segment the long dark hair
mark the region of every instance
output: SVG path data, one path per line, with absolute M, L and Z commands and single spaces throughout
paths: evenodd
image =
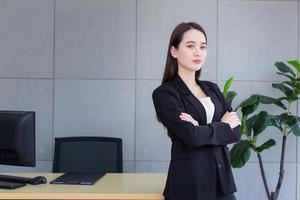
M 189 22 L 187 23 L 180 23 L 180 24 L 176 26 L 171 35 L 169 44 L 168 49 L 167 58 L 164 72 L 162 82 L 160 83 L 168 82 L 166 81 L 172 80 L 177 73 L 178 71 L 178 67 L 177 60 L 173 57 L 172 56 L 170 51 L 172 46 L 176 48 L 177 49 L 179 45 L 182 40 L 183 36 L 184 33 L 189 30 L 194 29 L 198 30 L 204 34 L 206 41 L 207 39 L 206 33 L 202 26 L 194 22 Z M 199 78 L 201 74 L 201 68 L 200 70 L 196 71 L 195 76 L 196 79 L 200 79 Z

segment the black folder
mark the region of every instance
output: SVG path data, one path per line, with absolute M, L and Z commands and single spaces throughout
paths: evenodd
M 54 184 L 60 184 L 85 185 L 92 185 L 105 175 L 105 173 L 66 173 L 62 175 L 54 180 L 53 180 L 49 183 Z

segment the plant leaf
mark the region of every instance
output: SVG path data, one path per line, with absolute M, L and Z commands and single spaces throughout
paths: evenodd
M 245 163 L 249 160 L 250 156 L 250 142 L 247 140 L 241 140 L 239 143 L 235 144 L 231 150 L 230 151 L 230 158 L 232 167 L 236 168 L 240 168 L 245 165 Z
M 288 118 L 288 114 L 287 113 L 283 113 L 279 115 L 276 116 L 280 118 L 280 119 L 283 123 L 287 123 Z
M 298 100 L 298 97 L 293 95 L 292 96 L 288 96 L 287 98 L 289 102 L 292 102 Z
M 228 91 L 231 86 L 233 82 L 233 79 L 235 78 L 231 77 L 226 81 L 226 82 L 224 86 L 223 92 L 224 96 L 226 96 Z
M 262 111 L 258 114 L 257 114 L 253 124 L 252 130 L 253 129 L 254 136 L 256 136 L 265 130 L 269 123 L 268 114 L 266 111 Z
M 259 101 L 259 97 L 258 99 L 257 95 L 251 95 L 248 99 L 244 100 L 238 107 L 241 107 L 242 114 L 246 116 L 247 116 L 256 110 L 258 106 Z
M 277 99 L 277 100 L 281 102 L 283 100 L 289 101 L 288 100 L 288 98 L 286 97 L 281 97 Z
M 292 69 L 287 65 L 283 62 L 275 62 L 275 66 L 279 69 L 278 70 L 284 73 L 289 73 L 293 75 L 294 77 L 296 76 Z
M 294 77 L 291 75 L 280 72 L 276 72 L 277 74 L 285 76 L 291 80 L 291 81 L 295 81 L 295 77 Z
M 243 115 L 247 116 L 252 113 L 257 109 L 258 105 L 258 103 L 255 103 L 257 104 L 250 105 L 246 107 L 243 107 L 241 110 Z
M 258 115 L 254 115 L 252 116 L 248 119 L 246 121 L 246 128 L 247 126 L 246 130 L 246 134 L 251 137 L 252 130 L 254 122 L 257 116 Z
M 292 102 L 298 100 L 297 92 L 295 92 L 294 87 L 295 86 L 291 86 L 290 87 L 291 83 L 284 82 L 282 83 L 274 83 L 273 82 L 272 87 L 278 89 L 285 94 L 288 101 L 288 102 Z
M 295 134 L 293 135 L 300 136 L 300 118 L 296 116 L 290 115 L 287 113 L 283 113 L 278 116 L 282 121 L 283 123 L 287 124 L 291 131 L 292 132 Z
M 295 86 L 295 95 L 297 95 L 297 97 L 300 93 L 300 84 L 298 81 Z
M 262 95 L 256 94 L 258 98 L 259 96 L 259 102 L 263 104 L 274 104 L 285 110 L 287 109 L 285 105 L 279 100 L 281 99 L 277 99 L 270 97 Z
M 296 136 L 300 136 L 300 122 L 299 117 L 294 116 L 292 115 L 288 115 L 287 118 L 286 122 L 288 126 L 289 126 L 291 130 L 294 134 Z
M 269 115 L 269 124 L 267 125 L 272 126 L 273 126 L 277 128 L 282 132 L 283 130 L 282 125 L 283 127 L 283 122 L 280 118 L 279 116 L 275 115 L 276 116 L 272 115 Z
M 300 72 L 300 61 L 298 60 L 288 60 L 290 61 L 286 61 L 293 66 L 297 71 L 298 72 Z
M 248 134 L 249 130 L 247 130 L 247 116 L 243 115 L 242 116 L 241 125 L 242 128 L 240 129 L 243 131 L 241 131 L 243 135 L 244 133 Z M 250 131 L 249 135 L 251 133 L 251 129 Z
M 232 102 L 234 98 L 237 94 L 235 91 L 228 91 L 226 95 L 226 97 L 225 97 L 229 104 L 232 104 Z
M 283 92 L 287 97 L 288 95 L 288 97 L 293 95 L 293 90 L 292 90 L 287 86 L 282 83 L 272 83 L 272 87 L 278 89 Z
M 239 107 L 246 107 L 250 105 L 252 105 L 256 103 L 257 103 L 258 99 L 257 95 L 251 95 L 250 97 L 242 102 Z
M 294 90 L 292 89 L 296 86 L 294 86 L 294 82 L 292 81 L 283 81 L 285 82 L 281 82 L 284 84 L 292 90 Z
M 273 139 L 269 139 L 268 141 L 264 143 L 260 146 L 255 148 L 255 150 L 259 153 L 260 153 L 264 150 L 271 148 L 271 147 L 276 145 L 276 141 Z

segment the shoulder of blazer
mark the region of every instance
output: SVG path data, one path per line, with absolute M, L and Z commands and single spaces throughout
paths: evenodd
M 163 103 L 168 103 L 171 99 L 174 101 L 180 102 L 180 94 L 176 87 L 175 86 L 171 81 L 164 83 L 159 86 L 155 89 L 154 90 L 152 94 L 152 98 L 154 102 L 155 107 L 160 104 Z
M 165 92 L 176 94 L 178 94 L 178 93 L 175 86 L 174 85 L 171 81 L 169 81 L 167 82 L 162 84 L 155 89 L 154 88 L 153 95 L 156 93 Z
M 177 98 L 175 99 L 179 99 L 179 94 L 176 88 L 172 83 L 171 81 L 164 83 L 159 86 L 152 92 L 152 96 L 153 100 L 158 98 L 154 98 L 157 97 L 158 97 L 162 95 L 163 96 L 168 95 L 166 96 L 172 97 L 170 96 Z

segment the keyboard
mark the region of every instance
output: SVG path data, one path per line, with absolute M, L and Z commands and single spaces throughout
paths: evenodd
M 19 183 L 31 183 L 29 182 L 33 179 L 32 178 L 24 177 L 17 176 L 3 175 L 2 175 L 0 173 L 0 181 L 8 182 Z
M 27 184 L 25 183 L 9 182 L 7 181 L 0 181 L 0 189 L 14 189 L 25 186 Z

